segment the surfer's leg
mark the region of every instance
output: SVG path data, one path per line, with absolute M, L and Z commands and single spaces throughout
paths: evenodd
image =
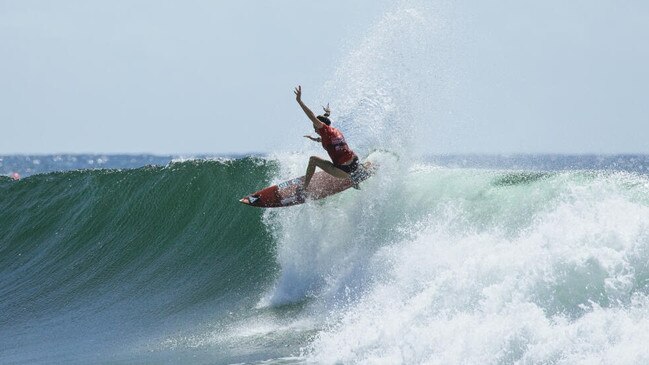
M 328 174 L 338 178 L 348 178 L 349 174 L 335 167 L 333 163 L 329 161 L 323 159 L 316 156 L 310 156 L 309 162 L 306 173 L 304 184 L 304 190 L 306 190 L 315 171 L 316 166 L 320 168 Z

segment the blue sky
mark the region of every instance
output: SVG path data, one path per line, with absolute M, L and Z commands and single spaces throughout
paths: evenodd
M 370 98 L 377 86 L 401 116 L 407 117 L 416 127 L 402 129 L 420 143 L 419 150 L 426 153 L 649 153 L 649 46 L 649 6 L 646 2 L 578 1 L 494 1 L 490 2 L 448 1 L 314 1 L 292 0 L 235 2 L 213 1 L 0 1 L 0 153 L 233 153 L 299 150 L 305 145 L 302 135 L 310 132 L 308 123 L 293 99 L 292 88 L 299 83 L 304 87 L 304 100 L 314 108 L 330 100 L 350 116 L 359 100 Z M 362 121 L 358 120 L 340 126 L 354 137 L 363 133 Z

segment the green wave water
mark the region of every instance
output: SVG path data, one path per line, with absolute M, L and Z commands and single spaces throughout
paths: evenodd
M 274 170 L 274 162 L 247 158 L 238 160 L 174 163 L 166 167 L 148 167 L 130 170 L 83 170 L 34 176 L 17 182 L 3 180 L 0 187 L 0 329 L 5 346 L 0 351 L 1 362 L 40 362 L 58 358 L 62 362 L 72 362 L 99 352 L 99 357 L 119 354 L 135 338 L 182 325 L 190 312 L 200 318 L 207 308 L 212 313 L 239 305 L 246 306 L 269 280 L 274 269 L 271 239 L 261 221 L 261 210 L 242 209 L 237 199 L 256 187 L 263 187 Z

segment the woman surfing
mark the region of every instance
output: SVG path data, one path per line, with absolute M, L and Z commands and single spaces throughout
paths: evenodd
M 297 86 L 294 92 L 298 103 L 312 123 L 315 131 L 320 137 L 312 137 L 308 135 L 303 136 L 317 142 L 321 142 L 323 147 L 331 158 L 331 162 L 327 160 L 314 156 L 310 157 L 303 185 L 298 188 L 298 195 L 301 196 L 306 192 L 316 167 L 320 168 L 328 174 L 341 179 L 350 178 L 354 183 L 354 188 L 359 189 L 356 179 L 356 173 L 359 168 L 359 160 L 357 156 L 348 146 L 342 133 L 337 129 L 331 126 L 330 113 L 329 105 L 323 108 L 326 113 L 317 116 L 305 105 L 301 98 L 302 93 L 301 86 Z

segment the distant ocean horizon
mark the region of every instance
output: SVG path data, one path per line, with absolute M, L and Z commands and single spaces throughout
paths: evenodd
M 649 171 L 649 154 L 600 154 L 520 153 L 488 154 L 470 153 L 464 154 L 455 153 L 451 154 L 430 154 L 421 156 L 421 161 L 445 167 L 472 168 L 537 170 L 552 171 L 574 169 L 617 170 L 643 173 Z M 14 154 L 0 155 L 0 176 L 10 176 L 17 173 L 21 177 L 44 173 L 82 169 L 127 169 L 143 167 L 149 165 L 164 166 L 174 161 L 221 159 L 242 159 L 248 157 L 266 158 L 269 154 L 258 152 L 248 153 L 206 154 Z

